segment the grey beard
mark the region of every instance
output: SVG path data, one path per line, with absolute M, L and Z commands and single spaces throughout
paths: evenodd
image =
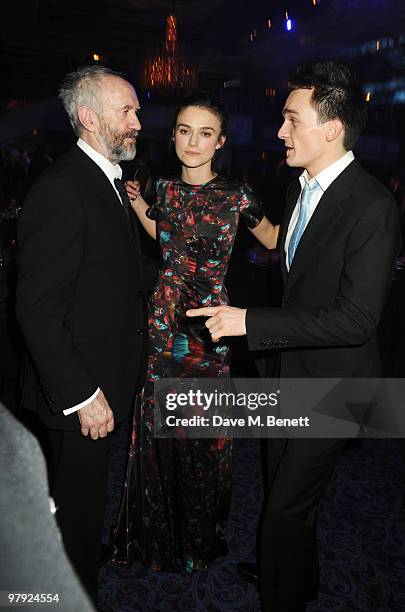
M 99 138 L 104 146 L 107 154 L 107 158 L 114 164 L 118 163 L 121 161 L 129 161 L 134 159 L 136 155 L 136 144 L 134 143 L 126 148 L 123 141 L 119 142 L 117 137 L 117 133 L 109 129 L 106 123 L 102 120 Z M 137 135 L 137 131 L 134 131 L 135 135 Z
M 129 161 L 134 159 L 136 155 L 136 145 L 134 144 L 129 147 L 125 147 L 124 145 L 117 145 L 112 149 L 108 151 L 110 161 L 114 164 L 118 163 L 121 161 Z

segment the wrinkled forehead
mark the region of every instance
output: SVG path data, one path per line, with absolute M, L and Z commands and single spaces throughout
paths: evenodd
M 129 82 L 122 78 L 114 75 L 107 75 L 102 77 L 99 82 L 100 97 L 103 107 L 109 106 L 113 108 L 119 108 L 123 106 L 133 106 L 138 109 L 139 103 L 134 87 Z

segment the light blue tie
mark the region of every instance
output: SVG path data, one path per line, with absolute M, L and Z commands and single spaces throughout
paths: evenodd
M 310 188 L 306 181 L 301 194 L 299 212 L 298 218 L 289 243 L 288 250 L 288 262 L 290 267 L 300 240 L 309 220 L 309 207 L 311 199 L 314 193 L 320 189 L 320 184 L 316 180 Z

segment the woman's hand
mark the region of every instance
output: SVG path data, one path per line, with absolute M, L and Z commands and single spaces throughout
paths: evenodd
M 151 238 L 156 239 L 156 222 L 148 217 L 146 214 L 149 208 L 149 206 L 144 200 L 140 192 L 140 183 L 136 180 L 129 180 L 124 183 L 131 205 L 131 206 L 144 228 Z
M 124 183 L 128 195 L 131 202 L 134 202 L 137 198 L 140 192 L 140 185 L 139 181 L 134 181 L 128 180 Z

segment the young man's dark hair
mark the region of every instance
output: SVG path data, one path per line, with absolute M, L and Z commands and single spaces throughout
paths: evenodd
M 366 103 L 363 91 L 357 76 L 349 65 L 332 61 L 307 62 L 299 66 L 290 77 L 288 82 L 291 90 L 302 89 L 313 89 L 311 101 L 317 112 L 320 124 L 337 118 L 342 122 L 345 131 L 344 148 L 348 151 L 354 147 L 360 134 L 366 125 L 367 119 Z

